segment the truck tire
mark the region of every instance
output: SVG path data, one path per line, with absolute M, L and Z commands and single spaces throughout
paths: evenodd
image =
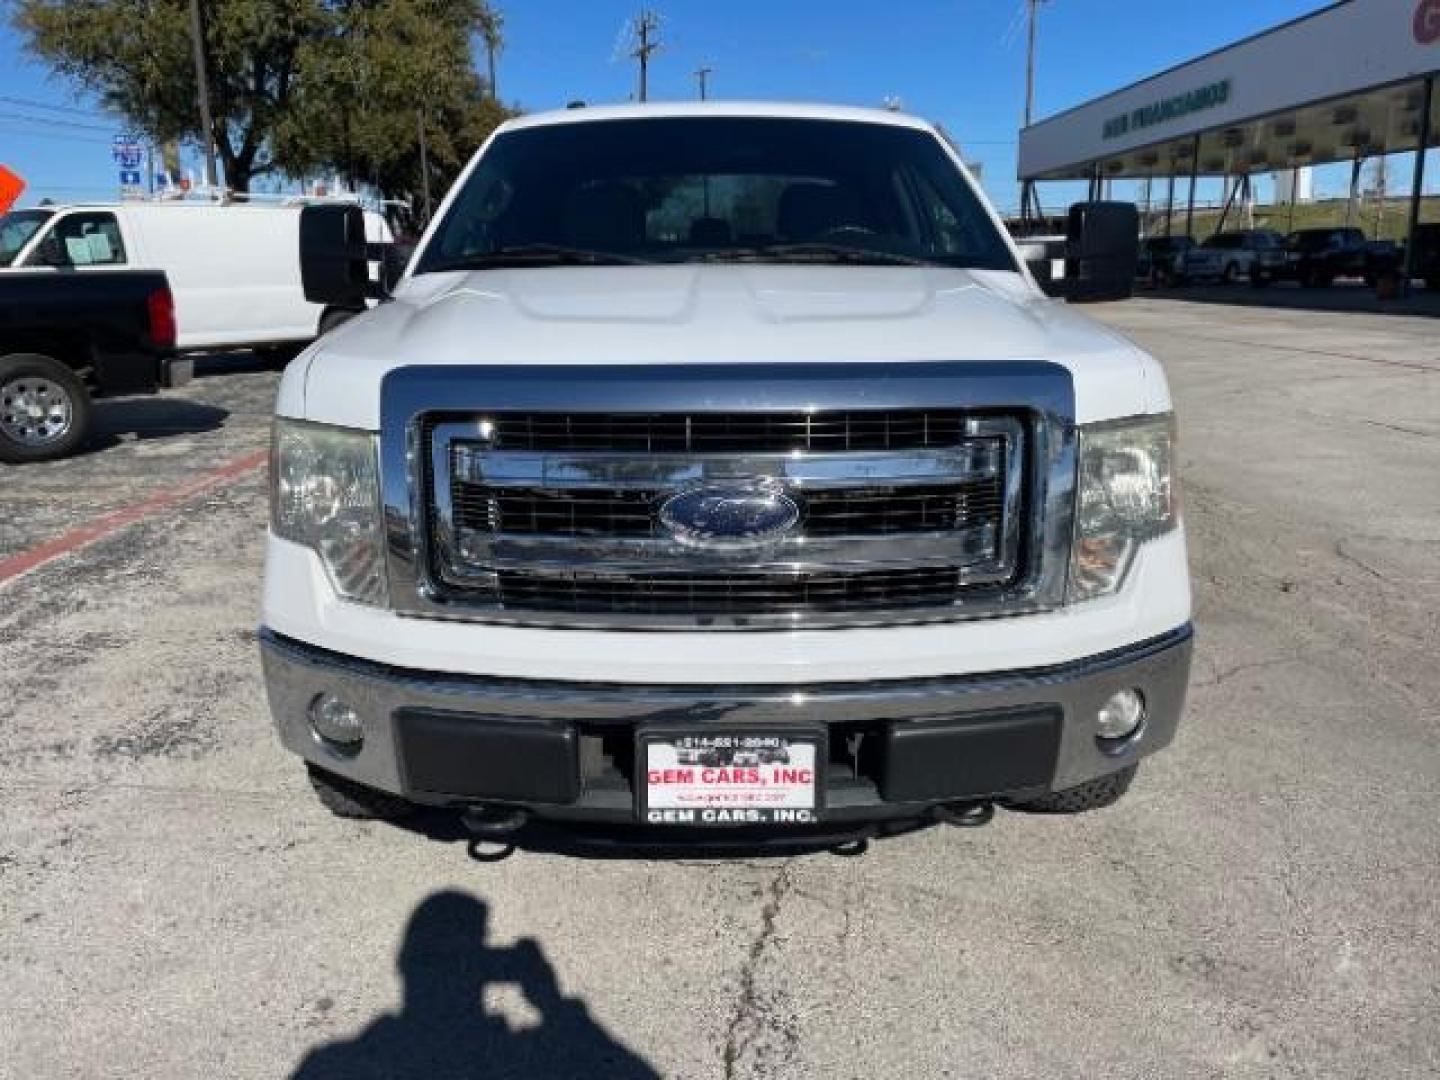
M 1052 792 L 1034 799 L 1022 801 L 1011 804 L 1012 809 L 1033 813 L 1054 814 L 1075 814 L 1109 807 L 1118 801 L 1128 790 L 1138 770 L 1138 764 L 1067 789 Z
M 56 459 L 74 452 L 88 438 L 93 414 L 91 398 L 83 382 L 69 367 L 50 357 L 36 354 L 14 354 L 0 358 L 0 462 L 15 464 Z
M 305 348 L 307 343 L 301 342 L 291 342 L 257 347 L 254 351 L 261 363 L 267 368 L 282 369 L 286 366 Z
M 327 771 L 307 761 L 306 767 L 312 787 L 319 801 L 335 816 L 348 819 L 395 821 L 409 816 L 418 810 L 418 805 L 397 796 L 370 788 Z

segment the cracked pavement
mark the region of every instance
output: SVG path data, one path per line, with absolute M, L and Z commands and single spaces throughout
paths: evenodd
M 985 829 L 935 828 L 872 844 L 863 855 L 621 857 L 557 845 L 476 864 L 455 831 L 346 823 L 326 816 L 270 733 L 254 643 L 264 519 L 264 476 L 254 472 L 3 585 L 0 598 L 0 1077 L 566 1076 L 791 1077 L 1423 1078 L 1440 1068 L 1440 439 L 1440 338 L 1434 320 L 1379 314 L 1331 314 L 1149 299 L 1092 309 L 1164 360 L 1181 410 L 1181 458 L 1199 629 L 1191 704 L 1175 747 L 1150 762 L 1117 808 L 1074 819 L 999 814 Z M 0 470 L 0 560 L 264 446 L 275 375 L 243 360 L 216 362 L 179 395 L 103 406 L 104 447 L 69 462 Z

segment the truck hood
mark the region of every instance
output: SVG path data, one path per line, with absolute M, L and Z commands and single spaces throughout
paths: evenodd
M 407 365 L 645 365 L 703 363 L 1048 360 L 1067 366 L 1075 380 L 1077 419 L 1083 421 L 1169 408 L 1162 378 L 1152 362 L 1125 339 L 1056 301 L 1046 299 L 1018 274 L 925 267 L 863 267 L 730 264 L 522 269 L 421 275 L 405 280 L 393 299 L 327 335 L 291 366 L 281 387 L 280 414 L 369 429 L 379 428 L 379 383 L 390 370 Z

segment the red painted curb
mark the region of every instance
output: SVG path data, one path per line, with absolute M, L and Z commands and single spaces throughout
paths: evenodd
M 0 585 L 65 555 L 84 548 L 165 509 L 190 499 L 263 466 L 268 458 L 268 451 L 262 450 L 248 454 L 178 487 L 105 515 L 45 543 L 0 561 Z

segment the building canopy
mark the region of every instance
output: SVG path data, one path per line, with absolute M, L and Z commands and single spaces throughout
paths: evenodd
M 1434 75 L 1440 71 L 1440 0 L 1346 0 L 1036 123 L 1020 132 L 1019 175 L 1020 180 L 1070 180 L 1103 177 L 1208 176 L 1278 171 L 1418 148 L 1425 88 L 1432 86 L 1431 130 L 1425 146 L 1440 146 L 1440 92 L 1434 91 Z

